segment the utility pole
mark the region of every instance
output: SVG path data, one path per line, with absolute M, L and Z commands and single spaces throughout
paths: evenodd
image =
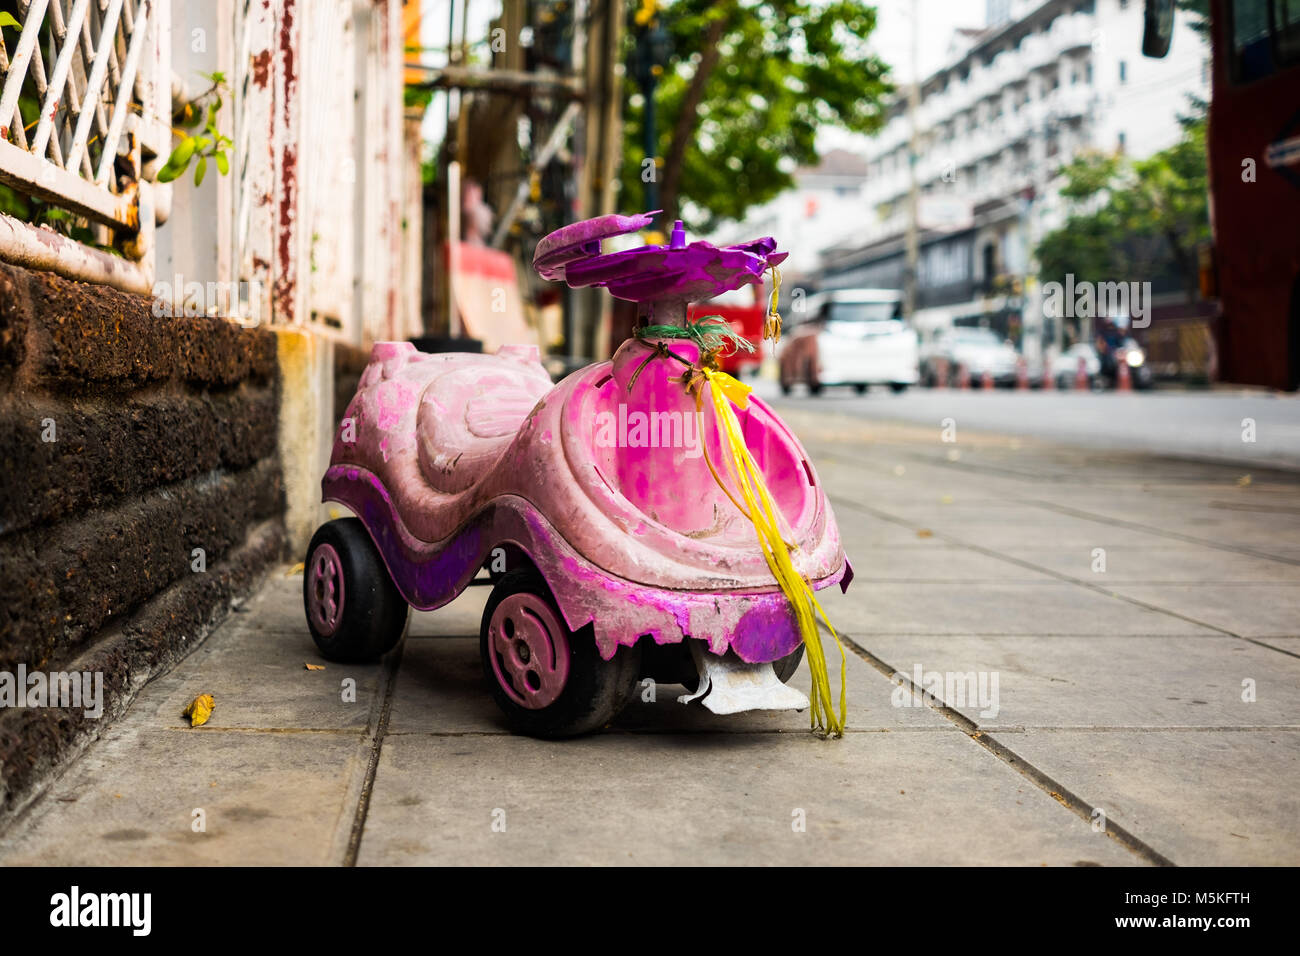
M 577 18 L 590 24 L 585 33 L 586 48 L 583 75 L 582 161 L 579 186 L 579 218 L 587 219 L 615 212 L 622 140 L 622 59 L 619 54 L 624 36 L 625 9 L 622 0 L 592 1 L 585 6 L 588 13 Z M 575 291 L 573 337 L 566 331 L 569 358 L 576 360 L 583 357 L 602 357 L 607 351 L 611 298 L 599 288 L 591 287 Z
M 904 297 L 904 317 L 909 324 L 913 324 L 918 299 L 919 271 L 919 188 L 917 172 L 920 145 L 919 141 L 918 114 L 920 104 L 922 79 L 919 60 L 918 0 L 912 0 L 910 11 L 912 81 L 908 88 L 907 107 L 909 124 L 908 165 L 909 186 L 907 202 L 907 218 L 905 240 Z
M 643 161 L 647 159 L 655 162 L 655 168 L 649 171 L 648 178 L 643 168 L 642 178 L 645 185 L 645 210 L 659 209 L 658 162 L 658 139 L 655 94 L 659 78 L 670 52 L 670 38 L 659 22 L 657 3 L 644 3 L 634 19 L 638 27 L 637 40 L 633 56 L 633 71 L 643 96 L 642 129 L 642 141 Z

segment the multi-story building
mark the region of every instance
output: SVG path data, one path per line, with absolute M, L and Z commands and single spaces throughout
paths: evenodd
M 797 284 L 814 275 L 818 269 L 821 251 L 828 245 L 855 235 L 869 209 L 862 200 L 868 165 L 862 157 L 846 149 L 830 149 L 816 167 L 799 167 L 791 174 L 795 185 L 768 202 L 749 210 L 743 222 L 725 224 L 710 236 L 711 240 L 724 245 L 766 235 L 775 236 L 790 255 L 781 269 L 787 280 Z
M 1031 359 L 1059 340 L 1061 329 L 1037 307 L 1031 255 L 1037 238 L 1062 222 L 1058 172 L 1080 150 L 1095 149 L 1145 156 L 1173 144 L 1181 134 L 1177 116 L 1190 112 L 1191 97 L 1206 98 L 1209 48 L 1181 17 L 1169 57 L 1159 61 L 1140 56 L 1143 15 L 1141 0 L 989 0 L 989 24 L 981 30 L 957 30 L 947 65 L 923 80 L 916 118 L 920 240 L 916 324 L 923 337 L 954 323 L 987 325 L 1019 341 Z M 912 127 L 905 89 L 900 89 L 882 131 L 871 141 L 863 200 L 875 212 L 851 238 L 824 250 L 820 273 L 824 287 L 903 287 L 910 178 L 908 165 Z

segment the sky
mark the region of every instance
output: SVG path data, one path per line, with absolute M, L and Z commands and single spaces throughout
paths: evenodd
M 893 66 L 895 82 L 904 83 L 912 80 L 911 49 L 912 10 L 916 10 L 920 28 L 918 42 L 922 75 L 932 73 L 942 65 L 953 30 L 959 27 L 982 27 L 985 19 L 985 0 L 877 0 L 878 22 L 874 45 L 877 53 Z
M 913 75 L 911 35 L 914 16 L 921 29 L 917 41 L 921 76 L 930 75 L 943 65 L 954 30 L 960 27 L 982 27 L 985 21 L 985 0 L 877 0 L 878 20 L 872 43 L 875 52 L 891 66 L 893 82 L 898 85 L 911 82 Z M 865 138 L 827 127 L 818 134 L 818 147 L 823 152 L 833 147 L 863 151 Z

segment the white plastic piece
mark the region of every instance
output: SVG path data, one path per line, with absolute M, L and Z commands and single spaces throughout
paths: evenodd
M 720 656 L 704 651 L 700 642 L 692 641 L 690 646 L 699 677 L 696 692 L 678 697 L 683 704 L 702 698 L 702 704 L 713 713 L 723 715 L 755 710 L 803 710 L 811 706 L 808 697 L 800 691 L 781 682 L 777 677 L 771 663 L 752 664 L 744 662 L 731 650 Z

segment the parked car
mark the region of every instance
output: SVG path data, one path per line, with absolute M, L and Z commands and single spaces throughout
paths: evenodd
M 787 321 L 787 333 L 778 356 L 781 391 L 787 395 L 795 384 L 805 383 L 813 395 L 819 394 L 825 386 L 850 385 L 861 395 L 871 384 L 887 385 L 899 393 L 919 380 L 917 334 L 901 320 L 901 293 L 895 290 L 847 289 L 818 293 L 808 298 L 802 311 L 793 308 Z
M 1101 363 L 1097 351 L 1091 343 L 1081 342 L 1070 346 L 1054 358 L 1051 363 L 1051 372 L 1052 380 L 1057 388 L 1062 390 L 1075 388 L 1080 359 L 1084 361 L 1084 368 L 1090 388 L 1095 384 L 1100 373 Z
M 956 384 L 963 368 L 969 375 L 971 384 L 979 384 L 987 374 L 999 385 L 1015 385 L 1019 355 L 1011 344 L 988 329 L 971 327 L 952 327 L 942 331 L 921 349 L 921 374 L 923 382 L 931 387 L 941 384 Z

